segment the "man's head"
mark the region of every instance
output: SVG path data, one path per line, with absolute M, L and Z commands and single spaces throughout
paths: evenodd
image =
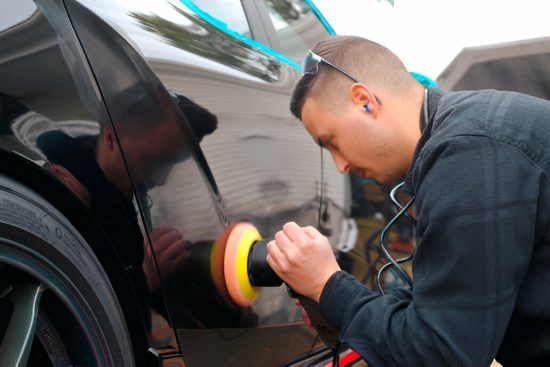
M 138 191 L 146 191 L 156 186 L 164 184 L 173 166 L 187 158 L 191 154 L 185 143 L 190 141 L 187 135 L 192 134 L 200 142 L 204 136 L 213 132 L 217 127 L 217 117 L 185 96 L 175 93 L 168 94 L 160 90 L 147 89 L 139 85 L 127 89 L 117 96 L 118 103 L 114 105 L 118 108 L 114 114 L 120 141 L 125 153 L 125 158 L 132 172 Z M 131 195 L 131 187 L 124 168 L 124 164 L 113 133 L 109 127 L 105 127 L 102 131 L 98 145 L 98 161 L 108 179 L 127 195 Z
M 317 68 L 310 66 L 295 88 L 291 103 L 291 112 L 302 120 L 306 128 L 316 142 L 330 151 L 339 171 L 344 172 L 351 170 L 360 175 L 371 177 L 382 183 L 392 183 L 403 177 L 410 164 L 416 143 L 420 135 L 419 120 L 423 88 L 408 72 L 399 58 L 386 48 L 374 42 L 362 38 L 350 36 L 335 36 L 318 44 L 312 51 L 324 61 L 318 61 Z

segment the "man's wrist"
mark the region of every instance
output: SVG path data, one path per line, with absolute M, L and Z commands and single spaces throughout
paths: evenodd
M 339 269 L 337 269 L 333 271 L 329 273 L 329 274 L 322 283 L 312 299 L 319 303 L 323 292 L 326 286 L 326 285 L 333 276 L 340 271 L 342 271 Z
M 346 311 L 355 297 L 363 290 L 368 289 L 361 284 L 351 275 L 344 271 L 341 270 L 334 273 L 325 284 L 319 300 L 319 304 L 322 314 L 335 326 L 340 329 L 341 329 L 345 321 L 347 313 Z

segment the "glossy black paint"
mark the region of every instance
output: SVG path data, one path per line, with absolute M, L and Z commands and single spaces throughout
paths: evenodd
M 6 28 L 0 30 L 0 53 L 2 57 L 0 64 L 0 78 L 2 85 L 0 93 L 0 172 L 13 178 L 45 197 L 66 216 L 94 248 L 95 254 L 102 262 L 118 294 L 119 301 L 125 311 L 126 320 L 134 345 L 138 365 L 143 365 L 145 351 L 147 347 L 146 326 L 137 299 L 136 292 L 123 261 L 96 219 L 81 201 L 59 180 L 42 168 L 45 157 L 36 144 L 37 137 L 49 130 L 61 129 L 75 133 L 93 130 L 91 122 L 71 123 L 71 119 L 102 119 L 108 121 L 98 92 L 89 78 L 90 74 L 61 1 L 40 2 L 36 5 L 31 1 L 18 3 L 27 11 L 16 19 L 11 18 Z M 78 81 L 80 91 L 76 92 L 74 78 Z M 72 60 L 70 72 L 65 59 Z M 82 92 L 87 98 L 82 98 Z
M 251 307 L 240 308 L 217 293 L 204 270 L 204 260 L 190 260 L 204 248 L 209 248 L 229 223 L 248 221 L 254 223 L 265 238 L 270 238 L 290 219 L 302 225 L 321 225 L 337 244 L 343 208 L 338 203 L 344 186 L 339 182 L 331 187 L 334 198 L 321 181 L 321 153 L 288 110 L 289 94 L 299 75 L 293 68 L 220 31 L 177 2 L 152 2 L 141 9 L 131 2 L 59 1 L 20 2 L 21 12 L 13 11 L 14 20 L 0 31 L 0 88 L 1 98 L 0 147 L 9 163 L 1 166 L 9 175 L 37 188 L 77 224 L 92 216 L 88 226 L 77 227 L 90 236 L 119 293 L 137 350 L 144 350 L 142 326 L 154 332 L 166 324 L 177 330 L 178 341 L 168 334 L 149 338 L 150 346 L 178 343 L 187 365 L 237 365 L 280 364 L 309 352 L 316 344 L 315 333 L 302 324 L 299 310 L 282 287 L 263 289 Z M 23 160 L 21 176 L 5 168 Z M 110 239 L 102 241 L 94 236 L 93 228 Z

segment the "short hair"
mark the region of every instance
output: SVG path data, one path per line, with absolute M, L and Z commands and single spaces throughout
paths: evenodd
M 110 110 L 111 116 L 116 127 L 124 129 L 126 134 L 139 134 L 148 133 L 151 129 L 160 124 L 174 119 L 175 114 L 170 110 L 170 98 L 164 90 L 158 85 L 152 86 L 142 82 L 138 82 L 119 91 L 113 95 Z
M 151 87 L 137 83 L 117 93 L 113 99 L 113 118 L 118 126 L 126 129 L 126 133 L 147 133 L 160 124 L 173 121 L 186 120 L 199 142 L 207 135 L 216 130 L 218 121 L 216 116 L 206 109 L 180 93 L 172 92 L 167 93 L 159 86 Z M 172 102 L 178 107 L 181 114 L 173 107 Z
M 172 101 L 176 104 L 187 119 L 194 134 L 198 142 L 202 140 L 204 136 L 208 135 L 216 130 L 218 122 L 216 115 L 215 115 L 189 98 L 179 93 L 171 91 L 170 94 Z
M 313 50 L 316 54 L 352 75 L 360 82 L 372 88 L 386 91 L 395 95 L 407 95 L 416 83 L 414 79 L 407 71 L 401 60 L 391 51 L 378 43 L 356 36 L 333 36 L 315 45 Z M 320 64 L 317 74 L 304 74 L 295 87 L 292 97 L 290 107 L 291 111 L 297 118 L 301 119 L 301 111 L 305 102 L 308 97 L 313 97 L 337 113 L 342 112 L 345 102 L 345 97 L 350 85 L 353 81 L 333 68 L 325 64 Z

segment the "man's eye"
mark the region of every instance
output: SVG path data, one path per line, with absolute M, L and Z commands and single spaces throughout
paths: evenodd
M 325 142 L 324 146 L 326 149 L 333 150 L 337 150 L 337 147 L 335 143 L 331 140 L 330 140 L 326 142 Z

